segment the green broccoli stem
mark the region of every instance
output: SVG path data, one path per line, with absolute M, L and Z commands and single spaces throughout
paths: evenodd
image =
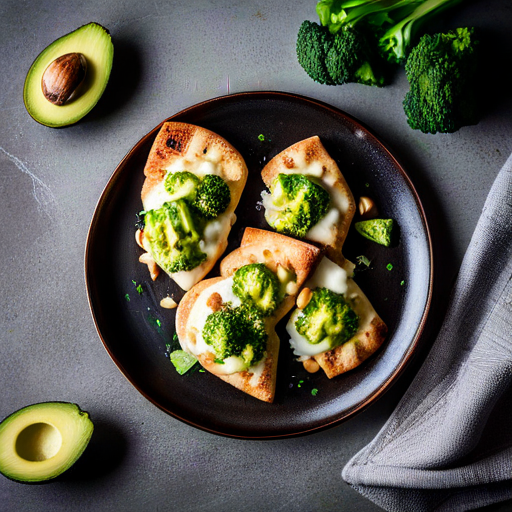
M 343 28 L 352 27 L 352 28 L 364 19 L 375 14 L 384 14 L 392 11 L 396 9 L 407 9 L 400 12 L 401 17 L 406 16 L 425 0 L 349 0 L 333 2 L 328 0 L 323 0 L 317 4 L 316 10 L 322 25 L 328 27 L 330 32 L 334 34 Z M 385 21 L 390 22 L 390 19 L 383 17 L 375 24 L 381 24 Z
M 379 47 L 388 60 L 400 63 L 404 62 L 408 54 L 412 40 L 420 26 L 431 17 L 438 14 L 445 9 L 453 6 L 462 0 L 423 0 L 411 13 L 386 31 L 379 40 Z

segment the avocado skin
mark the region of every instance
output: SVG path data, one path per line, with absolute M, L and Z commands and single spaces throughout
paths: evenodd
M 35 479 L 29 475 L 26 479 L 21 477 L 16 477 L 0 468 L 0 474 L 11 481 L 28 485 L 39 485 L 53 482 L 61 476 L 75 464 L 82 455 L 86 449 L 92 436 L 94 429 L 94 425 L 88 412 L 82 410 L 78 404 L 61 401 L 49 401 L 29 405 L 15 411 L 1 421 L 0 422 L 0 449 L 3 443 L 4 427 L 12 421 L 16 421 L 16 419 L 21 413 L 33 410 L 35 408 L 49 408 L 61 406 L 68 409 L 68 412 L 75 414 L 84 425 L 84 431 L 86 434 L 77 448 L 73 456 L 68 458 L 67 462 L 59 466 L 56 471 L 47 474 L 43 477 Z M 26 424 L 29 426 L 37 422 L 37 421 Z M 2 455 L 0 454 L 0 460 Z
M 33 62 L 26 76 L 23 93 L 24 104 L 30 116 L 39 123 L 47 127 L 58 128 L 75 124 L 92 110 L 103 94 L 108 82 L 113 63 L 114 49 L 109 30 L 97 22 L 90 22 L 59 38 L 46 47 Z M 42 75 L 51 62 L 62 55 L 75 52 L 83 54 L 86 58 L 89 70 L 75 97 L 71 99 L 68 103 L 61 106 L 51 104 L 44 96 L 41 86 Z M 97 55 L 92 51 L 93 47 L 97 48 L 101 46 L 103 55 Z M 87 45 L 87 37 L 92 38 L 94 44 Z M 103 44 L 98 46 L 98 40 Z

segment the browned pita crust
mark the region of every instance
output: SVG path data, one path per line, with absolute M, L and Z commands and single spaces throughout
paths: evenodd
M 360 321 L 360 327 L 355 336 L 342 345 L 314 357 L 326 374 L 329 379 L 348 371 L 356 367 L 374 353 L 375 353 L 385 340 L 387 333 L 387 326 L 376 312 L 370 302 L 356 283 L 352 279 L 348 279 L 348 285 L 347 296 L 356 296 L 352 305 L 354 310 L 358 314 Z
M 265 263 L 271 268 L 276 264 L 295 271 L 297 278 L 296 290 L 285 298 L 273 315 L 267 319 L 267 331 L 269 335 L 265 365 L 261 375 L 256 381 L 252 378 L 253 374 L 247 371 L 226 375 L 215 374 L 226 382 L 252 396 L 266 402 L 272 402 L 275 394 L 279 339 L 275 331 L 275 325 L 293 306 L 297 292 L 315 266 L 321 254 L 318 248 L 309 244 L 272 232 L 247 228 L 245 240 L 255 242 L 245 244 L 226 256 L 220 264 L 221 277 L 201 281 L 185 294 L 178 307 L 176 319 L 176 327 L 179 340 L 185 350 L 187 345 L 194 337 L 188 324 L 188 320 L 194 304 L 202 292 L 221 280 L 229 277 L 239 268 L 244 265 L 258 262 Z M 215 355 L 207 353 L 198 357 L 199 361 L 210 372 Z
M 351 191 L 337 164 L 330 156 L 322 144 L 318 135 L 298 142 L 287 148 L 271 159 L 263 169 L 261 175 L 265 184 L 268 188 L 279 173 L 300 173 L 301 163 L 310 164 L 315 161 L 320 165 L 323 171 L 321 182 L 326 178 L 331 185 L 325 188 L 330 192 L 331 198 L 334 202 L 334 191 L 344 203 L 338 223 L 334 227 L 334 234 L 333 241 L 325 246 L 326 254 L 332 261 L 342 265 L 344 260 L 342 253 L 342 247 L 346 237 L 356 209 L 356 205 Z
M 143 204 L 150 193 L 164 178 L 169 167 L 178 160 L 182 159 L 192 161 L 196 159 L 211 159 L 220 169 L 220 175 L 226 182 L 230 189 L 231 201 L 227 209 L 222 215 L 233 215 L 231 226 L 235 222 L 234 212 L 242 193 L 247 180 L 248 172 L 244 159 L 238 151 L 226 140 L 213 132 L 204 128 L 189 124 L 174 122 L 166 122 L 162 126 L 151 148 L 144 170 L 146 178 L 143 184 L 141 195 Z M 227 246 L 227 238 L 228 232 L 225 237 L 220 240 L 214 255 L 202 263 L 197 269 L 197 275 L 196 282 L 203 278 L 212 268 Z M 178 275 L 170 274 L 181 285 Z

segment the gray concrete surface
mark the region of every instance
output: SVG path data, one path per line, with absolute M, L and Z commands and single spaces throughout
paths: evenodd
M 52 400 L 73 401 L 92 414 L 97 429 L 89 450 L 64 479 L 46 485 L 24 486 L 0 477 L 0 511 L 102 511 L 258 512 L 375 511 L 379 509 L 341 481 L 340 470 L 354 453 L 371 440 L 389 416 L 423 358 L 441 315 L 446 295 L 465 250 L 494 177 L 512 150 L 512 103 L 508 75 L 512 52 L 512 4 L 505 0 L 467 1 L 442 21 L 443 26 L 476 25 L 486 37 L 486 69 L 482 97 L 484 113 L 480 123 L 451 135 L 425 135 L 409 129 L 400 106 L 408 84 L 400 71 L 390 86 L 379 89 L 352 84 L 334 88 L 313 83 L 302 71 L 295 58 L 295 36 L 301 21 L 315 18 L 315 1 L 275 2 L 269 0 L 121 1 L 0 1 L 0 262 L 0 418 L 30 403 Z M 279 90 L 311 96 L 339 107 L 370 126 L 389 145 L 406 167 L 425 204 L 436 244 L 437 290 L 427 335 L 415 361 L 383 398 L 353 419 L 333 429 L 300 438 L 267 442 L 224 439 L 195 429 L 164 414 L 136 391 L 111 361 L 98 338 L 89 310 L 84 282 L 84 249 L 88 227 L 101 191 L 118 163 L 136 142 L 163 119 L 197 102 L 230 93 L 259 90 Z M 79 124 L 57 131 L 33 122 L 23 106 L 22 91 L 26 72 L 39 52 L 53 40 L 90 21 L 97 21 L 111 30 L 115 48 L 114 70 L 106 93 L 94 111 Z M 496 511 L 512 510 L 512 503 L 487 508 Z

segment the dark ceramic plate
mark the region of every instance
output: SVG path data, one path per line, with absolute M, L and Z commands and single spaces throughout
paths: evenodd
M 121 371 L 144 396 L 170 415 L 198 428 L 217 434 L 243 438 L 276 438 L 309 433 L 334 425 L 350 417 L 371 403 L 387 389 L 409 360 L 418 342 L 429 308 L 432 286 L 432 248 L 424 212 L 414 187 L 397 160 L 372 132 L 344 112 L 312 99 L 277 92 L 257 92 L 231 95 L 204 102 L 176 114 L 170 119 L 196 124 L 214 131 L 228 140 L 241 152 L 249 168 L 249 179 L 237 211 L 238 219 L 233 228 L 227 253 L 237 247 L 245 226 L 267 228 L 258 202 L 263 187 L 259 172 L 268 160 L 291 144 L 315 134 L 319 135 L 330 154 L 337 162 L 356 198 L 365 195 L 374 197 L 382 216 L 395 219 L 399 227 L 397 241 L 393 247 L 385 248 L 364 239 L 351 228 L 343 253 L 354 262 L 360 254 L 371 260 L 371 268 L 358 273 L 356 279 L 389 327 L 388 339 L 380 350 L 355 370 L 329 381 L 321 371 L 310 376 L 293 359 L 282 320 L 278 333 L 282 339 L 275 403 L 267 404 L 246 395 L 208 373 L 195 371 L 180 377 L 168 359 L 167 346 L 173 343 L 175 311 L 160 308 L 159 300 L 168 293 L 178 298 L 182 293 L 164 274 L 152 283 L 146 267 L 138 262 L 140 251 L 134 240 L 136 215 L 142 208 L 140 192 L 143 181 L 143 167 L 159 126 L 141 139 L 117 167 L 100 198 L 89 230 L 85 261 L 86 281 L 93 318 L 105 348 Z M 142 285 L 142 294 L 138 294 L 135 283 Z

